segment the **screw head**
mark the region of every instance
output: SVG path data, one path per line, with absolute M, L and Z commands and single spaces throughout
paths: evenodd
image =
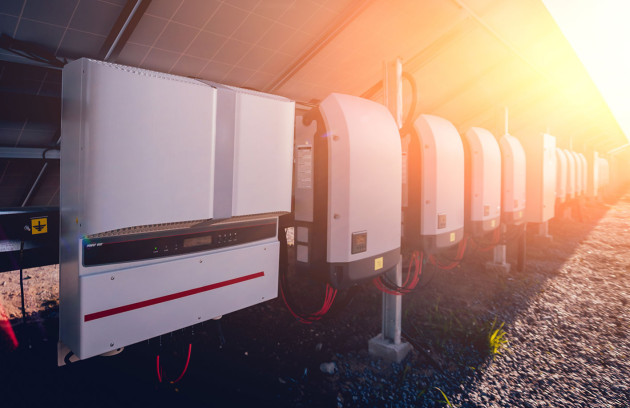
M 110 345 L 110 347 L 113 347 L 114 346 L 114 342 L 111 342 Z
M 114 276 L 111 276 L 111 279 L 112 281 L 116 279 L 115 278 Z

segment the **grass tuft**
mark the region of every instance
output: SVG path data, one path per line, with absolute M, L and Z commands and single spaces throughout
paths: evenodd
M 490 330 L 488 334 L 488 340 L 489 352 L 492 356 L 494 360 L 497 355 L 502 355 L 501 351 L 508 346 L 509 342 L 507 338 L 505 330 L 503 330 L 504 322 L 503 322 L 496 328 L 496 317 L 491 326 Z

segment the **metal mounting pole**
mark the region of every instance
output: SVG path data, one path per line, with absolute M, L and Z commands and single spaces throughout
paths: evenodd
M 383 293 L 382 298 L 382 332 L 368 341 L 368 348 L 370 355 L 392 361 L 400 362 L 404 359 L 411 349 L 411 344 L 401 341 L 402 300 L 402 296 Z M 402 256 L 395 268 L 385 273 L 389 280 L 395 282 L 398 286 L 402 285 Z
M 491 270 L 495 270 L 500 271 L 504 273 L 509 273 L 511 266 L 508 262 L 507 264 L 507 259 L 506 255 L 507 249 L 505 237 L 507 231 L 507 227 L 504 223 L 499 227 L 501 230 L 501 237 L 499 243 L 493 249 L 493 262 L 486 262 L 486 269 Z
M 411 350 L 411 345 L 401 341 L 402 300 L 400 295 L 394 295 L 382 293 L 382 333 L 368 341 L 368 348 L 371 355 L 392 361 L 401 362 Z M 398 128 L 402 128 L 402 60 L 398 58 L 389 63 L 384 63 L 384 103 L 389 109 L 396 121 Z M 394 268 L 384 274 L 398 286 L 402 286 L 402 255 Z

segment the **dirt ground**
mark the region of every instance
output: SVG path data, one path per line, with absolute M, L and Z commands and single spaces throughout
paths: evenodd
M 0 301 L 16 333 L 20 346 L 14 351 L 0 338 L 0 402 L 0 406 L 211 406 L 406 406 L 439 407 L 451 404 L 461 407 L 626 407 L 630 406 L 630 313 L 630 194 L 606 203 L 588 201 L 574 218 L 555 218 L 548 229 L 554 240 L 540 239 L 530 230 L 527 237 L 527 261 L 525 270 L 506 273 L 484 268 L 492 253 L 470 246 L 461 265 L 447 272 L 425 264 L 417 290 L 403 298 L 403 335 L 415 348 L 401 365 L 370 358 L 366 342 L 380 331 L 381 293 L 369 282 L 359 287 L 348 305 L 337 315 L 308 326 L 293 319 L 279 298 L 190 328 L 128 347 L 119 356 L 98 357 L 60 368 L 56 366 L 58 267 L 35 268 L 24 271 L 27 324 L 20 323 L 19 271 L 0 273 Z M 322 298 L 324 289 L 307 280 L 293 278 L 292 289 L 306 306 L 315 307 Z M 180 383 L 158 383 L 155 366 L 158 353 L 169 379 L 179 375 L 191 344 L 190 366 Z M 487 338 L 500 327 L 508 341 L 496 354 L 489 349 Z M 516 264 L 516 244 L 508 242 L 508 262 Z

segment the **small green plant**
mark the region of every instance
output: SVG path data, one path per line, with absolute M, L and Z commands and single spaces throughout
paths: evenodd
M 504 325 L 504 321 L 496 328 L 496 317 L 493 322 L 488 335 L 488 339 L 489 351 L 492 356 L 494 361 L 496 355 L 502 354 L 501 350 L 507 347 L 509 343 L 508 339 L 506 337 L 506 333 L 503 329 Z
M 446 395 L 440 388 L 436 387 L 433 387 L 436 389 L 441 393 L 444 399 L 445 400 L 439 402 L 443 402 L 447 404 L 447 406 L 452 407 L 453 407 L 453 405 L 449 400 Z

